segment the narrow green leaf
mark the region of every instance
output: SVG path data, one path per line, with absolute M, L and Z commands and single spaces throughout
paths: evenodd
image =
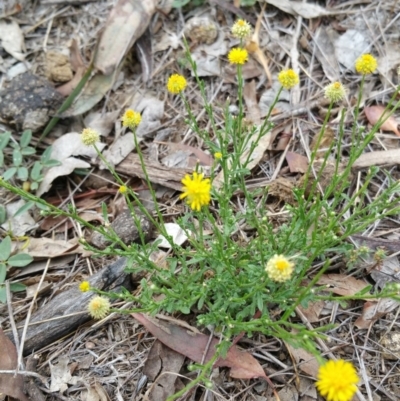
M 6 288 L 4 286 L 0 286 L 0 302 L 2 303 L 6 303 L 7 299 L 6 292 Z
M 45 162 L 42 162 L 43 166 L 46 167 L 53 167 L 61 165 L 61 161 L 60 163 L 59 161 L 54 159 L 51 159 Z
M 0 246 L 0 260 L 3 261 L 7 261 L 11 253 L 11 238 L 8 236 L 1 241 Z
M 23 214 L 33 207 L 35 203 L 32 201 L 30 201 L 28 202 L 20 208 L 17 211 L 14 215 L 14 217 L 16 217 L 22 214 Z
M 6 220 L 6 207 L 5 209 L 4 205 L 0 204 L 0 225 L 4 223 Z
M 2 150 L 0 150 L 0 167 L 2 167 L 4 163 L 4 155 Z
M 38 202 L 35 203 L 36 207 L 37 207 L 41 210 L 48 211 L 50 211 L 50 208 L 46 205 L 44 205 Z
M 2 284 L 5 280 L 7 272 L 7 269 L 5 264 L 4 263 L 0 263 L 0 284 Z
M 11 266 L 16 267 L 24 267 L 31 263 L 33 260 L 32 256 L 26 253 L 22 253 L 11 256 L 8 260 L 8 264 Z

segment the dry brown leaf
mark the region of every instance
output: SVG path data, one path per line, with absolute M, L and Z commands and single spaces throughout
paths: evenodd
M 160 341 L 172 349 L 186 356 L 197 363 L 205 363 L 211 359 L 215 352 L 215 348 L 219 342 L 218 338 L 213 338 L 209 344 L 209 336 L 200 333 L 190 332 L 183 327 L 171 324 L 165 321 L 161 321 L 139 313 L 135 313 L 131 315 L 147 328 L 146 329 L 156 337 Z M 247 379 L 256 378 L 263 378 L 270 382 L 263 369 L 256 359 L 249 353 L 242 351 L 234 344 L 229 350 L 225 359 L 220 358 L 214 366 L 226 366 L 231 368 L 231 376 L 235 378 Z
M 246 120 L 256 125 L 261 125 L 261 114 L 257 99 L 256 84 L 255 80 L 253 80 L 245 84 L 243 92 L 243 96 L 247 107 Z
M 24 384 L 23 376 L 19 375 L 15 376 L 12 374 L 0 373 L 0 394 L 2 393 L 5 395 L 16 398 L 22 401 L 30 401 L 23 392 L 23 388 Z M 0 327 L 0 370 L 15 370 L 17 367 L 18 359 L 17 352 L 15 346 L 8 337 L 4 334 L 2 329 Z
M 393 115 L 389 117 L 389 113 L 387 110 L 385 114 L 385 106 L 375 105 L 377 106 L 365 107 L 364 110 L 365 114 L 368 120 L 371 125 L 375 125 L 380 119 L 384 121 L 380 128 L 381 130 L 386 131 L 390 131 L 394 133 L 400 137 L 400 132 L 398 129 L 398 124 Z
M 319 280 L 317 284 L 330 286 L 326 288 L 326 290 L 342 296 L 351 296 L 359 292 L 369 285 L 364 280 L 360 280 L 353 277 L 341 274 L 323 274 Z
M 150 380 L 154 382 L 143 398 L 146 401 L 158 401 L 166 399 L 177 391 L 177 382 L 178 376 L 176 375 L 180 371 L 185 359 L 185 356 L 173 350 L 157 340 L 153 344 L 148 355 L 147 359 L 143 368 L 143 372 Z M 175 374 L 162 374 L 166 372 L 177 373 Z
M 329 127 L 326 127 L 323 133 L 323 135 L 318 146 L 318 151 L 316 148 L 319 135 L 319 133 L 315 135 L 314 136 L 311 143 L 310 148 L 313 151 L 317 150 L 316 155 L 317 158 L 321 158 L 323 157 L 330 146 L 335 139 L 335 133 L 333 129 Z
M 397 308 L 400 304 L 399 302 L 392 299 L 383 298 L 376 301 L 369 301 L 365 302 L 361 316 L 356 320 L 354 324 L 357 328 L 362 329 L 367 329 L 379 319 L 388 313 L 392 311 Z
M 98 43 L 97 50 L 94 60 L 94 66 L 106 76 L 110 75 L 116 71 L 122 60 L 135 42 L 145 31 L 149 24 L 151 18 L 155 11 L 157 2 L 154 0 L 141 1 L 143 0 L 118 0 L 111 12 L 107 20 L 105 29 L 102 33 Z
M 288 163 L 290 172 L 293 173 L 304 173 L 307 171 L 308 167 L 308 161 L 307 157 L 301 155 L 294 152 L 287 152 L 286 155 L 286 159 Z
M 313 302 L 309 302 L 307 308 L 305 308 L 300 305 L 298 307 L 303 314 L 310 323 L 318 322 L 320 314 L 323 309 L 325 305 L 326 301 L 322 300 L 321 300 Z
M 196 162 L 199 161 L 201 165 L 206 166 L 211 166 L 213 163 L 213 157 L 206 153 L 202 150 L 200 148 L 196 148 L 189 145 L 181 144 L 183 143 L 161 142 L 155 141 L 152 143 L 161 144 L 167 146 L 173 149 L 176 149 L 181 150 L 189 154 L 188 155 L 188 156 L 193 155 L 196 157 Z M 190 166 L 190 163 L 187 164 Z
M 289 0 L 267 0 L 268 4 L 270 4 L 287 13 L 291 14 L 295 16 L 299 15 L 305 19 L 309 19 L 321 17 L 331 15 L 340 14 L 344 11 L 332 11 L 328 10 L 316 4 L 310 3 L 301 2 L 297 2 Z
M 285 342 L 285 344 L 291 355 L 299 366 L 302 371 L 315 378 L 316 378 L 319 370 L 319 364 L 316 359 L 312 354 L 305 350 L 301 348 L 295 348 Z

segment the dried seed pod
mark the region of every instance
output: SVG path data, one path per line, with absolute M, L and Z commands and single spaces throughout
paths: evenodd
M 184 32 L 185 36 L 195 43 L 211 44 L 215 42 L 217 38 L 218 34 L 218 25 L 209 17 L 194 17 L 187 21 L 184 28 Z

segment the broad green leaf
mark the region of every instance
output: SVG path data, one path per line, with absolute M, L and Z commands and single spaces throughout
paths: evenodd
M 32 180 L 36 181 L 40 178 L 42 167 L 41 163 L 38 161 L 36 161 L 33 166 L 31 172 L 31 176 Z
M 52 146 L 50 146 L 46 148 L 41 157 L 41 161 L 43 164 L 49 161 L 51 156 Z
M 3 176 L 3 179 L 6 181 L 10 180 L 15 174 L 17 172 L 17 168 L 15 167 L 11 167 L 10 169 L 6 170 Z
M 6 288 L 4 286 L 0 286 L 0 302 L 2 303 L 6 303 L 7 299 L 6 292 Z
M 2 150 L 0 150 L 0 167 L 2 167 L 4 163 L 4 155 Z
M 17 171 L 17 176 L 19 180 L 23 181 L 27 181 L 27 180 L 29 176 L 28 169 L 25 167 L 19 167 Z
M 32 137 L 32 131 L 30 130 L 25 130 L 22 134 L 20 141 L 20 144 L 21 148 L 24 148 L 28 146 L 31 141 Z
M 0 284 L 2 284 L 5 280 L 7 272 L 7 269 L 5 264 L 4 263 L 0 263 Z
M 9 141 L 11 137 L 11 132 L 5 132 L 1 134 L 0 135 L 0 150 L 2 150 L 7 146 Z
M 22 161 L 22 156 L 21 151 L 17 148 L 16 147 L 13 151 L 13 164 L 15 167 L 19 167 L 21 165 Z
M 16 217 L 22 214 L 23 214 L 33 207 L 35 203 L 32 201 L 30 201 L 28 202 L 20 208 L 17 211 L 14 215 L 14 217 Z
M 0 260 L 3 261 L 7 261 L 11 253 L 11 238 L 8 236 L 1 241 L 0 246 Z
M 31 185 L 31 191 L 36 191 L 38 189 L 39 185 L 39 183 L 37 182 L 32 182 Z
M 16 267 L 24 267 L 31 263 L 33 260 L 32 256 L 26 253 L 22 253 L 15 255 L 11 256 L 8 260 L 8 264 L 11 266 Z
M 11 284 L 10 285 L 10 290 L 13 292 L 20 292 L 26 290 L 26 286 L 24 284 L 18 283 L 13 283 Z
M 22 148 L 21 150 L 21 154 L 25 156 L 32 155 L 36 153 L 36 152 L 35 148 L 31 147 L 25 147 L 27 148 Z

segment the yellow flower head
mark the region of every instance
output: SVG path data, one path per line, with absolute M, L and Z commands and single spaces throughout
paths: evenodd
M 110 311 L 111 305 L 109 300 L 108 299 L 101 296 L 94 296 L 90 301 L 88 305 L 88 310 L 90 315 L 95 319 L 102 319 L 107 316 Z
M 95 145 L 100 139 L 98 132 L 93 129 L 89 128 L 86 128 L 82 131 L 81 136 L 81 140 L 84 145 L 88 146 Z
M 329 401 L 350 401 L 357 390 L 357 384 L 359 380 L 356 370 L 352 363 L 342 360 L 329 360 L 327 363 L 320 367 L 317 378 L 316 386 L 319 392 Z
M 140 123 L 142 118 L 140 114 L 131 109 L 127 109 L 129 110 L 126 110 L 122 118 L 122 126 L 127 127 L 132 130 L 137 127 Z
M 214 155 L 214 156 L 216 160 L 220 160 L 222 157 L 222 153 L 220 152 L 216 152 Z
M 339 82 L 334 82 L 325 87 L 325 97 L 334 103 L 341 101 L 345 97 L 346 93 L 346 91 L 342 84 Z
M 290 262 L 285 256 L 281 255 L 274 255 L 267 263 L 265 270 L 267 273 L 270 279 L 276 282 L 284 282 L 290 279 L 293 273 L 294 263 Z
M 79 286 L 80 291 L 83 292 L 88 292 L 90 289 L 90 285 L 88 281 L 82 281 Z
M 231 64 L 236 64 L 243 65 L 248 59 L 248 53 L 246 49 L 238 48 L 234 48 L 229 52 L 228 57 L 228 59 Z
M 210 179 L 204 179 L 204 174 L 202 173 L 193 172 L 193 177 L 187 175 L 182 179 L 183 189 L 182 188 L 183 193 L 180 195 L 180 199 L 187 198 L 187 203 L 191 208 L 191 209 L 196 211 L 200 211 L 201 207 L 209 204 L 211 199 L 210 193 L 211 189 L 211 184 Z
M 128 190 L 126 186 L 125 185 L 121 185 L 123 186 L 120 186 L 118 191 L 122 194 L 125 194 L 127 191 Z
M 358 73 L 363 75 L 370 74 L 371 74 L 376 70 L 377 66 L 377 60 L 370 54 L 363 54 L 356 60 L 355 64 L 355 68 Z
M 236 21 L 232 27 L 231 31 L 233 36 L 239 39 L 243 39 L 247 37 L 251 32 L 251 27 L 247 21 L 240 19 Z
M 292 88 L 299 83 L 299 77 L 297 73 L 293 70 L 291 69 L 287 69 L 289 70 L 284 70 L 279 73 L 278 76 L 278 80 L 285 89 L 290 89 Z
M 168 81 L 167 86 L 168 91 L 173 94 L 178 94 L 182 92 L 186 87 L 187 86 L 187 82 L 185 78 L 181 75 L 177 74 L 173 74 L 173 75 L 169 77 Z

